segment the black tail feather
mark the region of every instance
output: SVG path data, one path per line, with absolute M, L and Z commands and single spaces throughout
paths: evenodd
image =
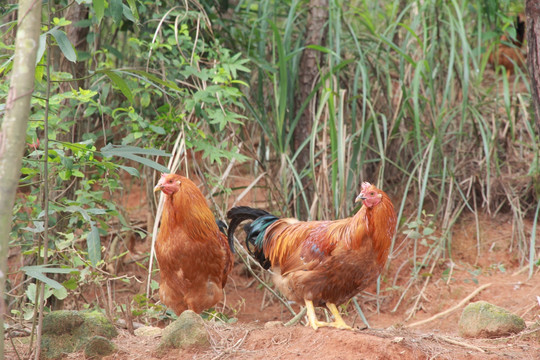
M 266 270 L 270 267 L 270 263 L 264 255 L 263 248 L 263 242 L 264 232 L 269 225 L 278 219 L 278 218 L 264 210 L 241 206 L 230 209 L 227 214 L 227 217 L 230 221 L 228 233 L 229 244 L 234 243 L 234 233 L 237 227 L 245 220 L 253 220 L 252 222 L 244 226 L 244 230 L 246 233 L 246 246 L 248 250 Z
M 216 223 L 219 229 L 223 234 L 227 235 L 227 227 L 226 223 L 218 219 L 216 219 Z M 231 242 L 229 238 L 229 247 L 232 253 L 234 254 L 235 252 L 234 246 L 234 242 Z

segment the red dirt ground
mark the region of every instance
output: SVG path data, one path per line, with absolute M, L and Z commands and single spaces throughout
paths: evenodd
M 392 255 L 390 267 L 384 274 L 379 298 L 375 296 L 375 285 L 358 296 L 358 300 L 372 328 L 366 330 L 351 303 L 344 307 L 346 322 L 358 329 L 351 331 L 323 328 L 316 331 L 299 324 L 287 328 L 281 325 L 292 317 L 288 310 L 253 278 L 239 259 L 225 289 L 226 299 L 217 309 L 228 316 L 238 318 L 235 324 L 224 324 L 218 321 L 206 321 L 210 335 L 211 347 L 172 351 L 159 358 L 154 351 L 160 339 L 149 337 L 136 337 L 124 329 L 119 329 L 120 334 L 114 341 L 118 348 L 117 352 L 106 359 L 270 359 L 514 359 L 540 359 L 540 332 L 529 327 L 540 320 L 540 276 L 537 270 L 529 280 L 527 269 L 520 268 L 516 250 L 509 249 L 516 244 L 512 240 L 512 225 L 507 215 L 500 215 L 496 218 L 481 216 L 479 224 L 481 249 L 477 251 L 476 225 L 473 216 L 467 217 L 454 227 L 452 242 L 453 262 L 447 259 L 438 261 L 430 274 L 427 268 L 422 277 L 410 287 L 398 307 L 394 310 L 407 285 L 412 254 L 411 240 L 403 241 L 404 235 L 399 234 L 401 241 Z M 454 306 L 479 287 L 486 284 L 492 284 L 467 302 L 486 300 L 524 318 L 529 328 L 520 334 L 500 339 L 463 339 L 459 337 L 457 325 L 463 306 L 447 315 L 419 326 L 410 327 L 414 322 L 427 319 Z M 124 274 L 135 276 L 144 282 L 146 271 L 129 259 L 140 259 L 150 248 L 150 237 L 144 240 L 132 235 L 123 245 L 130 250 L 122 264 L 108 268 L 119 275 Z M 144 192 L 134 189 L 126 193 L 122 201 L 131 221 L 146 228 L 147 212 Z M 112 298 L 113 304 L 126 304 L 137 294 L 144 293 L 144 284 L 131 280 L 129 285 L 116 281 Z M 99 288 L 89 286 L 81 298 L 65 302 L 65 308 L 79 308 L 85 301 L 104 308 L 109 305 Z M 417 312 L 410 320 L 408 313 L 422 289 L 426 279 L 430 280 L 422 293 Z M 18 359 L 17 355 L 10 341 L 6 341 L 6 359 Z M 20 356 L 27 350 L 21 338 L 12 338 Z M 141 317 L 134 320 L 140 322 L 149 321 L 151 325 L 163 327 L 166 323 Z M 67 356 L 68 360 L 85 357 L 80 353 Z M 325 313 L 319 308 L 318 315 L 322 319 Z M 443 277 L 443 271 L 450 268 L 451 272 Z M 250 204 L 250 199 L 244 199 L 243 204 Z M 296 312 L 300 309 L 296 304 L 292 306 Z M 529 232 L 533 224 L 526 223 Z

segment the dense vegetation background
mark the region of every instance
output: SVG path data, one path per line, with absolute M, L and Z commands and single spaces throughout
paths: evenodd
M 531 272 L 539 265 L 535 235 L 540 203 L 539 141 L 526 66 L 516 65 L 510 77 L 506 68 L 493 66 L 489 59 L 501 42 L 511 44 L 516 37 L 515 16 L 524 11 L 523 1 L 452 0 L 396 1 L 269 0 L 173 1 L 122 0 L 64 1 L 44 1 L 36 62 L 35 76 L 20 179 L 13 211 L 9 248 L 23 252 L 26 266 L 20 270 L 25 279 L 14 285 L 8 278 L 4 295 L 8 315 L 14 319 L 36 320 L 42 296 L 47 310 L 87 284 L 114 278 L 106 266 L 126 253 L 108 254 L 104 245 L 130 231 L 151 239 L 153 218 L 143 228 L 131 223 L 114 198 L 132 182 L 151 190 L 159 172 L 177 171 L 201 180 L 219 218 L 236 199 L 230 195 L 232 190 L 258 191 L 267 209 L 305 219 L 333 219 L 350 215 L 361 181 L 375 182 L 391 195 L 399 212 L 399 234 L 406 234 L 414 249 L 409 283 L 424 281 L 419 272 L 442 258 L 452 256 L 452 227 L 466 214 L 509 214 L 514 231 L 512 251 L 519 263 Z M 1 7 L 0 40 L 0 113 L 3 117 L 9 109 L 8 90 L 13 81 L 18 2 L 10 1 Z M 230 173 L 239 172 L 252 183 L 239 186 Z M 149 266 L 149 253 L 138 262 L 145 270 Z M 159 205 L 151 199 L 152 217 Z M 534 228 L 524 225 L 532 219 Z

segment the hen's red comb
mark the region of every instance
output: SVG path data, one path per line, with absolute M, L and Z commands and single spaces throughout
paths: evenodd
M 371 187 L 372 185 L 368 182 L 363 182 L 361 186 L 361 190 L 364 191 L 365 191 Z

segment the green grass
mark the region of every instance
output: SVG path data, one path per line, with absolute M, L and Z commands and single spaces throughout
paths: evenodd
M 501 34 L 512 27 L 513 17 L 508 13 L 523 10 L 515 1 L 500 2 L 496 7 L 479 0 L 430 1 L 418 2 L 329 1 L 329 19 L 325 28 L 326 43 L 311 47 L 320 50 L 321 61 L 318 78 L 314 80 L 310 98 L 298 110 L 294 105 L 294 97 L 297 93 L 299 57 L 308 44 L 304 44 L 307 15 L 304 2 L 294 1 L 289 3 L 266 1 L 257 2 L 259 11 L 256 17 L 238 7 L 236 15 L 252 19 L 250 33 L 257 34 L 258 43 L 250 43 L 246 52 L 254 61 L 258 77 L 252 77 L 250 85 L 256 92 L 246 94 L 246 102 L 257 124 L 247 126 L 254 138 L 243 139 L 248 146 L 269 146 L 263 158 L 254 159 L 253 168 L 260 162 L 267 172 L 269 203 L 275 205 L 281 212 L 299 216 L 303 206 L 312 219 L 331 219 L 349 216 L 353 210 L 353 202 L 362 181 L 372 181 L 390 194 L 398 212 L 398 224 L 422 224 L 424 214 L 432 215 L 441 235 L 437 244 L 428 250 L 417 251 L 420 239 L 405 239 L 413 254 L 411 281 L 418 281 L 420 268 L 430 267 L 441 257 L 452 257 L 452 228 L 465 215 L 472 213 L 476 222 L 478 256 L 482 246 L 478 213 L 511 212 L 517 233 L 512 249 L 522 264 L 528 262 L 533 270 L 535 237 L 526 224 L 526 218 L 537 220 L 538 214 L 538 139 L 534 132 L 534 117 L 529 113 L 530 89 L 525 68 L 509 78 L 500 68 L 494 73 L 488 60 Z M 313 117 L 312 135 L 301 145 L 309 148 L 310 164 L 304 169 L 296 169 L 295 162 L 299 150 L 293 148 L 291 135 L 304 108 L 310 109 Z M 303 178 L 311 179 L 316 195 L 310 200 L 303 188 Z M 255 2 L 243 1 L 241 5 L 248 8 Z

